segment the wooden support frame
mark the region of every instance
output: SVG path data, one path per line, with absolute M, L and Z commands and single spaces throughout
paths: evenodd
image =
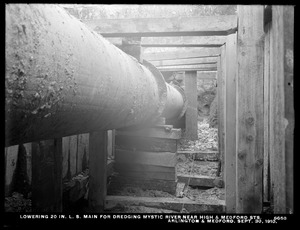
M 121 19 L 112 19 L 90 20 L 82 20 L 89 28 L 99 33 L 104 37 L 137 37 L 135 36 L 145 37 L 178 36 L 224 36 L 233 33 L 237 30 L 237 17 L 234 15 L 213 16 L 191 17 L 162 18 L 143 18 Z
M 237 172 L 236 213 L 262 213 L 262 194 L 263 180 L 262 176 L 263 162 L 263 72 L 264 42 L 263 19 L 264 6 L 250 6 L 238 5 L 238 25 L 237 42 L 238 46 L 237 51 L 237 123 L 237 147 Z
M 107 145 L 107 131 L 101 131 L 97 132 L 90 133 L 89 138 L 89 192 L 88 196 L 89 204 L 89 211 L 94 212 L 102 212 L 104 209 L 105 200 L 107 191 L 107 150 L 108 152 Z
M 224 121 L 224 129 L 225 133 L 224 142 L 224 177 L 226 182 L 225 187 L 226 213 L 236 213 L 236 46 L 237 34 L 232 34 L 228 36 L 226 44 L 226 65 L 225 88 Z

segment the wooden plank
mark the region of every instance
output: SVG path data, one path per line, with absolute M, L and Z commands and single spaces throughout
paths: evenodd
M 154 172 L 171 173 L 175 173 L 175 167 L 171 166 L 171 167 L 162 166 L 150 165 L 140 164 L 126 163 L 122 163 L 114 162 L 114 168 L 116 172 L 122 172 L 126 171 L 139 172 L 143 171 L 146 172 Z
M 278 214 L 293 213 L 293 137 L 294 121 L 293 98 L 293 12 L 293 7 L 272 6 L 272 21 L 270 43 L 270 77 L 270 104 L 270 128 L 270 159 L 274 165 L 271 171 L 272 182 L 274 183 L 273 191 L 274 193 L 274 213 Z
M 270 24 L 266 25 L 265 26 L 265 30 L 266 34 L 265 35 L 264 56 L 264 154 L 263 183 L 263 192 L 264 202 L 266 202 L 270 201 L 270 177 L 269 173 L 270 169 L 269 152 L 269 130 L 270 126 L 269 121 L 269 112 L 270 92 L 269 88 L 270 70 Z
M 138 151 L 132 152 L 134 151 L 123 150 L 117 149 L 116 152 L 115 160 L 117 163 L 134 164 L 138 164 L 153 165 L 171 167 L 175 167 L 177 161 L 176 158 L 176 153 L 162 152 L 163 153 L 153 152 L 146 152 Z
M 178 182 L 180 182 L 191 185 L 192 186 L 205 187 L 209 188 L 218 187 L 220 188 L 224 187 L 224 181 L 220 178 L 205 176 L 197 176 L 193 175 L 193 176 L 182 174 L 177 174 L 177 178 Z
M 171 181 L 175 181 L 176 179 L 176 175 L 175 171 L 173 172 L 155 172 L 133 171 L 118 171 L 119 175 L 126 177 L 136 178 L 145 179 L 157 179 Z
M 185 74 L 184 81 L 186 97 L 188 102 L 187 109 L 185 115 L 186 121 L 185 138 L 190 140 L 194 140 L 198 139 L 198 118 L 197 120 L 198 114 L 197 91 L 197 72 L 195 71 L 186 71 Z
M 151 61 L 151 63 L 157 67 L 166 66 L 187 65 L 204 64 L 215 64 L 217 61 L 217 57 L 210 57 L 206 58 L 197 58 L 183 59 L 169 60 L 165 60 Z
M 60 138 L 58 139 L 49 140 L 37 142 L 32 143 L 32 207 L 35 212 L 62 212 L 62 194 L 63 190 L 62 181 L 62 139 Z
M 117 207 L 134 205 L 166 209 L 172 210 L 180 212 L 183 206 L 190 213 L 224 213 L 225 202 L 222 200 L 214 200 L 204 199 L 193 201 L 187 198 L 181 198 L 159 197 L 140 197 L 118 196 L 107 196 L 105 203 L 105 210 L 111 210 Z
M 181 129 L 166 129 L 162 127 L 155 127 L 157 128 L 152 128 L 142 129 L 130 131 L 124 131 L 118 130 L 116 131 L 116 135 L 124 135 L 138 137 L 152 137 L 156 138 L 173 139 L 177 140 L 181 138 Z
M 237 30 L 237 17 L 234 15 L 223 15 L 221 16 L 213 16 L 191 17 L 163 18 L 142 18 L 120 19 L 111 19 L 89 20 L 82 20 L 90 29 L 100 33 L 104 37 L 133 37 L 140 36 L 138 37 L 173 36 L 215 36 L 213 35 L 224 36 L 233 33 Z
M 132 137 L 124 135 L 117 135 L 116 138 L 116 148 L 119 149 L 138 150 L 154 152 L 176 152 L 177 150 L 177 143 L 175 139 L 163 139 L 157 138 L 137 137 Z
M 210 45 L 219 46 L 223 45 L 226 41 L 226 36 L 190 36 L 192 37 L 186 36 L 183 36 L 179 37 L 143 37 L 141 43 L 142 46 L 147 47 L 153 47 L 157 46 L 158 47 L 179 46 L 183 46 L 187 47 L 189 46 Z
M 294 6 L 284 6 L 283 10 L 283 14 L 284 32 L 283 31 L 284 39 L 284 91 L 285 119 L 287 120 L 287 124 L 285 130 L 285 151 L 286 173 L 286 192 L 287 190 L 286 199 L 286 213 L 290 214 L 294 213 L 294 166 L 293 168 L 294 160 L 294 134 L 295 122 L 294 99 L 294 89 L 293 85 L 294 75 L 294 36 Z
M 219 168 L 218 173 L 223 179 L 224 177 L 224 155 L 225 139 L 224 134 L 225 136 L 224 129 L 224 115 L 225 93 L 225 85 L 226 67 L 225 63 L 226 53 L 226 45 L 221 46 L 221 54 L 218 61 L 217 65 L 218 65 L 217 86 L 217 100 L 218 106 L 217 110 L 218 122 L 218 137 L 219 143 L 218 141 L 219 154 L 220 164 Z
M 156 66 L 157 69 L 160 70 L 178 69 L 186 69 L 195 68 L 200 69 L 217 68 L 216 62 L 212 62 L 208 63 L 202 63 L 196 64 L 190 63 L 192 64 L 174 65 L 160 66 Z M 188 58 L 187 60 L 189 60 Z
M 224 176 L 226 183 L 225 188 L 226 213 L 235 213 L 236 203 L 236 42 L 237 38 L 235 33 L 228 36 L 226 44 L 226 61 L 225 92 L 224 127 L 225 132 L 224 141 Z
M 237 169 L 236 173 L 237 179 L 237 189 L 236 193 L 237 201 L 236 213 L 262 213 L 262 188 L 263 180 L 262 176 L 263 160 L 263 73 L 264 44 L 263 17 L 264 6 L 250 6 L 238 5 L 238 25 L 240 29 L 238 30 L 237 67 L 237 132 Z
M 195 67 L 197 68 L 191 67 L 182 67 L 178 66 L 180 67 L 168 68 L 159 69 L 161 73 L 162 72 L 171 72 L 184 71 L 189 72 L 204 71 L 202 72 L 207 71 L 215 71 L 218 69 L 215 67 L 209 67 L 201 68 Z
M 103 131 L 99 132 L 94 132 L 89 134 L 89 192 L 88 196 L 89 202 L 89 210 L 92 212 L 96 212 L 103 211 L 105 198 L 106 197 L 107 169 L 107 131 Z
M 88 134 L 80 134 L 79 136 L 78 134 L 78 139 L 77 156 L 77 173 L 79 173 L 88 168 L 87 153 L 88 155 Z
M 197 160 L 204 161 L 202 160 L 209 161 L 218 161 L 219 153 L 216 151 L 184 151 L 178 150 L 177 153 L 178 156 L 182 154 L 186 156 L 187 157 L 191 158 L 195 160 Z
M 144 190 L 157 190 L 167 192 L 171 194 L 175 195 L 176 191 L 176 181 L 174 180 L 148 179 L 144 178 L 128 177 L 120 175 L 114 176 L 112 176 L 112 177 L 109 188 L 108 189 L 108 194 L 117 194 L 125 188 L 128 187 L 137 187 Z
M 143 59 L 148 60 L 146 61 L 166 60 L 182 59 L 187 58 L 211 57 L 217 57 L 220 53 L 220 49 L 218 48 L 181 48 L 171 49 L 171 48 L 167 51 L 162 52 L 156 51 L 158 52 L 148 52 L 146 48 L 145 47 L 143 54 Z
M 179 46 L 186 47 L 190 46 L 203 45 L 214 45 L 219 46 L 223 45 L 226 41 L 226 36 L 182 36 L 178 37 L 142 37 L 141 40 L 141 46 L 148 47 L 156 47 L 154 46 L 163 47 L 167 47 L 171 45 L 178 47 Z M 116 46 L 118 46 L 122 45 L 122 38 L 120 37 L 106 37 L 106 39 Z
M 63 178 L 67 179 L 65 180 L 70 180 L 71 178 L 77 174 L 77 157 L 78 159 L 77 150 L 77 143 L 78 135 L 72 135 L 74 136 L 63 137 L 63 147 L 62 151 L 63 159 Z
M 16 166 L 18 155 L 18 145 L 13 145 L 15 146 L 6 147 L 5 150 L 5 196 L 10 196 L 13 188 L 13 177 Z

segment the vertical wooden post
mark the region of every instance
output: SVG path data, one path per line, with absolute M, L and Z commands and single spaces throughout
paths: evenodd
M 270 66 L 270 24 L 266 24 L 268 25 L 265 25 L 265 36 L 264 57 L 264 154 L 263 183 L 263 190 L 264 202 L 268 202 L 270 199 L 270 177 L 269 173 L 270 169 L 269 152 L 269 104 L 270 97 L 269 99 L 270 94 L 269 90 Z
M 225 187 L 225 191 L 226 213 L 236 213 L 236 38 L 237 40 L 236 33 L 234 34 L 228 35 L 226 45 L 226 64 L 225 97 L 225 111 L 224 109 L 225 121 L 224 125 L 225 131 L 225 141 L 224 161 Z
M 58 138 L 56 139 L 37 142 L 32 143 L 32 202 L 33 210 L 39 212 L 62 212 L 62 138 Z
M 198 138 L 198 132 L 197 134 L 198 126 L 198 119 L 197 121 L 198 116 L 197 95 L 197 71 L 187 71 L 184 78 L 185 84 L 185 93 L 187 98 L 188 104 L 187 109 L 185 114 L 186 120 L 186 124 L 185 137 L 190 140 L 197 140 Z
M 270 159 L 274 166 L 274 170 L 271 171 L 271 175 L 274 186 L 274 213 L 278 214 L 291 213 L 293 212 L 293 143 L 294 121 L 293 96 L 293 35 L 294 11 L 293 6 L 272 6 L 272 20 L 270 40 L 270 73 L 272 77 L 270 77 L 270 114 L 272 114 L 272 120 L 270 116 Z
M 262 188 L 263 181 L 262 177 L 263 159 L 263 77 L 264 40 L 263 21 L 263 16 L 264 6 L 254 6 L 238 5 L 238 16 L 237 65 L 237 156 L 237 189 L 236 194 L 237 200 L 236 213 L 262 213 Z
M 92 212 L 102 212 L 104 209 L 106 194 L 106 183 L 107 177 L 106 179 L 107 157 L 107 131 L 101 131 L 97 132 L 90 133 L 89 138 L 89 196 L 89 210 Z
M 224 114 L 225 94 L 225 82 L 226 68 L 225 61 L 226 49 L 226 45 L 223 45 L 220 49 L 220 56 L 218 61 L 217 64 L 218 71 L 217 76 L 217 98 L 218 106 L 217 110 L 218 116 L 218 137 L 219 143 L 218 141 L 219 156 L 220 164 L 218 173 L 221 174 L 221 177 L 224 178 L 224 146 L 225 148 L 224 139 L 225 134 L 224 131 Z
M 112 132 L 112 159 L 116 158 L 115 157 L 115 129 L 113 129 Z

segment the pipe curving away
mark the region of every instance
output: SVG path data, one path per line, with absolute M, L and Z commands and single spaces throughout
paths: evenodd
M 140 64 L 136 59 L 126 54 L 96 33 L 90 30 L 82 23 L 57 5 L 13 4 L 6 4 L 6 23 L 5 56 L 6 60 L 5 75 L 5 146 L 29 142 L 49 139 L 89 132 L 126 127 L 139 124 L 152 124 L 162 115 L 168 118 L 181 117 L 185 111 L 185 98 L 183 92 L 166 83 L 158 70 L 149 63 Z

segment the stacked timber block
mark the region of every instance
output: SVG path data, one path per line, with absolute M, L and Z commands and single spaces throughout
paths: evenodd
M 108 194 L 112 194 L 117 190 L 121 190 L 125 187 L 138 187 L 145 190 L 147 189 L 164 191 L 172 194 L 176 193 L 177 178 L 176 173 L 176 166 L 177 160 L 176 156 L 177 148 L 177 142 L 181 137 L 181 129 L 175 129 L 170 125 L 159 124 L 153 127 L 131 131 L 116 131 L 116 139 L 115 162 L 114 166 L 115 172 L 108 189 Z

